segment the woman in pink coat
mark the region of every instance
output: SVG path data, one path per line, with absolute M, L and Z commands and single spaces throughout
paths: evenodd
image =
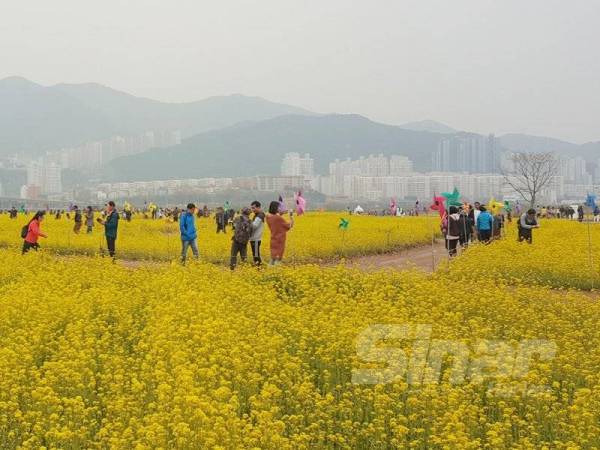
M 269 210 L 269 214 L 266 219 L 267 224 L 270 230 L 271 237 L 270 238 L 271 265 L 275 265 L 281 262 L 285 251 L 286 236 L 288 231 L 293 227 L 294 221 L 292 212 L 290 212 L 290 222 L 287 222 L 282 216 L 283 212 L 279 212 L 280 203 L 277 201 L 270 202 Z

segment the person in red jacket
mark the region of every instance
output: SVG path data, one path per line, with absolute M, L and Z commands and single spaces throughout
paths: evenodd
M 45 215 L 45 211 L 38 211 L 31 220 L 28 225 L 28 231 L 23 244 L 22 254 L 24 254 L 33 248 L 37 251 L 39 247 L 38 241 L 39 237 L 47 238 L 46 234 L 41 232 L 40 225 Z

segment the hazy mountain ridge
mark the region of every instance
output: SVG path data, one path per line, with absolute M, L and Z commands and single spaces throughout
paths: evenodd
M 315 114 L 307 110 L 288 105 L 268 101 L 259 97 L 249 97 L 237 94 L 229 96 L 211 97 L 203 100 L 187 103 L 166 103 L 134 96 L 96 83 L 74 84 L 62 84 L 46 87 L 20 77 L 11 77 L 0 80 L 0 155 L 19 152 L 36 153 L 105 138 L 115 135 L 134 135 L 149 130 L 181 130 L 183 136 L 190 136 L 212 129 L 227 127 L 241 121 L 263 120 L 286 114 Z
M 581 145 L 549 137 L 513 133 L 515 134 L 506 134 L 500 137 L 501 145 L 508 150 L 517 151 L 546 152 L 556 152 L 560 154 L 573 157 L 578 156 L 585 158 L 588 162 L 595 163 L 600 159 L 600 141 L 594 142 L 589 142 Z
M 182 144 L 167 150 L 157 150 L 115 161 L 106 172 L 110 178 L 130 179 L 175 178 L 201 176 L 236 176 L 279 173 L 280 160 L 287 151 L 310 152 L 315 159 L 319 173 L 327 173 L 327 163 L 336 158 L 357 158 L 371 153 L 402 154 L 412 158 L 418 171 L 431 170 L 431 155 L 441 139 L 459 132 L 445 124 L 431 120 L 413 122 L 397 126 L 378 123 L 356 114 L 319 115 L 304 109 L 259 98 L 240 95 L 210 97 L 200 101 L 185 103 L 167 103 L 128 94 L 96 83 L 62 84 L 46 87 L 20 77 L 11 77 L 0 80 L 0 155 L 20 152 L 39 153 L 117 135 L 134 135 L 149 130 L 181 130 L 185 139 Z M 509 150 L 554 151 L 571 156 L 579 155 L 594 163 L 600 156 L 600 141 L 579 145 L 551 138 L 521 134 L 507 134 L 500 137 L 501 146 Z
M 440 140 L 444 138 L 444 134 L 408 130 L 401 127 L 381 124 L 355 114 L 345 115 L 334 114 L 319 116 L 287 115 L 259 122 L 250 122 L 200 134 L 186 140 L 180 145 L 168 149 L 154 150 L 141 154 L 118 159 L 112 162 L 107 173 L 108 178 L 130 180 L 184 178 L 219 176 L 247 176 L 259 174 L 278 174 L 283 156 L 288 152 L 310 153 L 315 160 L 315 167 L 318 173 L 328 173 L 328 163 L 337 158 L 356 158 L 370 154 L 401 154 L 410 157 L 418 170 L 428 170 L 431 159 L 431 152 L 435 150 Z
M 38 151 L 52 149 L 58 146 L 83 142 L 104 137 L 111 132 L 112 127 L 109 121 L 95 110 L 87 106 L 77 99 L 56 90 L 48 88 L 18 77 L 12 77 L 0 81 L 0 154 L 6 154 L 19 152 Z
M 453 128 L 443 123 L 437 121 L 431 120 L 423 120 L 421 121 L 411 122 L 400 125 L 398 125 L 402 128 L 415 131 L 423 131 L 446 134 L 453 134 L 458 132 L 459 130 Z

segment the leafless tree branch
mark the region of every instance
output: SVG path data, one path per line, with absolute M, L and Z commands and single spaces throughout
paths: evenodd
M 541 192 L 549 186 L 556 175 L 558 170 L 558 162 L 556 157 L 553 153 L 547 152 L 545 153 L 513 153 L 510 159 L 511 164 L 511 168 L 507 170 L 503 170 L 504 180 L 510 187 L 522 197 L 524 201 L 534 207 Z

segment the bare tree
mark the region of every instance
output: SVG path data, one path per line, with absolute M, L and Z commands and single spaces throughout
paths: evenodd
M 535 205 L 540 193 L 549 186 L 558 171 L 558 162 L 554 153 L 547 152 L 545 153 L 513 153 L 510 159 L 511 167 L 507 170 L 503 171 L 505 182 L 511 187 L 533 208 Z

